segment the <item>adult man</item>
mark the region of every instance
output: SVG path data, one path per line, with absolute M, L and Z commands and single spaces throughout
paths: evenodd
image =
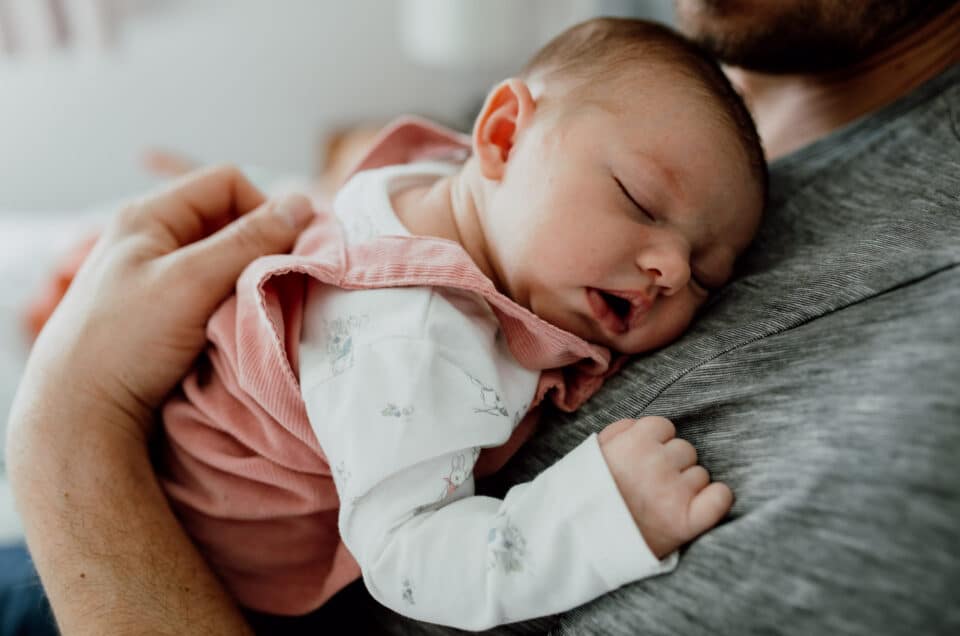
M 736 282 L 725 290 L 684 340 L 634 364 L 577 416 L 549 418 L 536 442 L 524 448 L 492 491 L 533 477 L 591 431 L 616 418 L 656 414 L 674 418 L 680 435 L 692 441 L 714 476 L 732 484 L 737 498 L 731 521 L 690 546 L 673 575 L 631 585 L 563 616 L 523 627 L 573 634 L 816 633 L 956 633 L 960 620 L 955 591 L 960 588 L 960 470 L 957 463 L 960 439 L 960 189 L 960 3 L 939 1 L 731 0 L 677 0 L 679 27 L 738 69 L 731 71 L 752 107 L 772 165 L 771 201 L 765 225 Z M 403 625 L 383 613 L 374 627 L 396 633 L 440 632 Z
M 953 601 L 960 582 L 956 521 L 960 516 L 960 396 L 960 106 L 960 2 L 863 0 L 855 7 L 833 0 L 734 1 L 677 0 L 680 23 L 687 32 L 742 68 L 733 73 L 753 108 L 773 165 L 770 209 L 765 225 L 736 282 L 723 291 L 684 340 L 630 366 L 575 417 L 547 417 L 540 433 L 487 489 L 493 493 L 534 476 L 593 431 L 615 418 L 659 414 L 675 420 L 679 434 L 693 442 L 714 477 L 730 483 L 738 497 L 730 522 L 693 543 L 672 575 L 631 585 L 571 613 L 508 630 L 580 634 L 693 633 L 948 633 L 960 627 L 960 612 Z M 89 537 L 117 520 L 105 505 L 100 513 L 58 534 L 34 532 L 30 540 L 59 618 L 93 633 L 117 633 L 109 616 L 82 611 L 92 602 L 115 607 L 144 633 L 157 618 L 157 632 L 200 619 L 206 631 L 236 619 L 191 555 L 177 554 L 178 579 L 167 578 L 164 553 L 179 542 L 121 532 L 80 565 L 106 562 L 92 591 L 77 578 L 86 572 L 74 561 L 57 573 L 55 557 L 77 552 L 72 543 Z M 362 616 L 381 632 L 426 633 L 443 630 L 405 621 L 378 608 L 355 588 L 343 603 L 328 607 L 356 624 Z M 64 514 L 48 510 L 34 511 L 30 528 Z M 190 571 L 197 571 L 201 593 L 190 587 Z M 59 504 L 76 514 L 78 503 Z

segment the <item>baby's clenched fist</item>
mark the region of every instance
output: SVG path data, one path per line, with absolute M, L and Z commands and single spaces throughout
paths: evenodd
M 711 482 L 707 471 L 697 463 L 696 451 L 689 442 L 675 437 L 675 427 L 667 418 L 652 416 L 634 420 L 620 420 L 609 425 L 598 435 L 601 451 L 620 492 L 644 539 L 657 558 L 662 558 L 718 523 L 732 506 L 733 492 L 723 483 Z

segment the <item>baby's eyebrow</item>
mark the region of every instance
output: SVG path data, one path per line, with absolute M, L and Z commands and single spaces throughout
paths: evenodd
M 663 165 L 651 158 L 649 162 L 659 174 L 661 181 L 665 183 L 669 194 L 678 200 L 682 199 L 683 190 L 680 176 L 677 169 Z

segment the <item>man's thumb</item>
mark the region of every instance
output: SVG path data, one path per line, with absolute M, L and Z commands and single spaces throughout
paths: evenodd
M 302 195 L 296 194 L 290 194 L 280 199 L 272 208 L 274 214 L 284 221 L 294 233 L 294 237 L 303 229 L 305 228 L 314 217 L 315 213 L 309 199 Z M 268 207 L 271 207 L 268 201 Z
M 305 196 L 293 194 L 279 199 L 271 199 L 256 209 L 244 215 L 205 239 L 185 249 L 192 251 L 191 258 L 200 265 L 192 270 L 202 273 L 210 292 L 222 292 L 221 296 L 226 296 L 232 289 L 238 277 L 247 265 L 260 256 L 286 252 L 290 250 L 299 234 L 315 216 L 311 203 Z

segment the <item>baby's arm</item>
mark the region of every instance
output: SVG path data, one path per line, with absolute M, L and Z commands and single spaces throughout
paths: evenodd
M 512 488 L 504 500 L 475 496 L 472 470 L 479 447 L 500 445 L 509 438 L 518 414 L 536 387 L 536 374 L 510 378 L 488 358 L 410 338 L 389 338 L 356 347 L 346 369 L 324 382 L 312 383 L 308 369 L 301 380 L 309 414 L 331 466 L 341 500 L 339 527 L 343 540 L 361 566 L 368 589 L 380 603 L 414 618 L 475 630 L 570 609 L 630 581 L 671 569 L 674 559 L 660 564 L 645 544 L 607 468 L 595 436 L 532 482 Z
M 421 486 L 431 483 L 426 474 L 443 467 L 445 458 L 437 458 L 395 474 L 362 497 L 353 508 L 341 511 L 341 532 L 346 543 L 363 568 L 366 585 L 375 599 L 397 611 L 418 619 L 474 630 L 568 610 L 636 579 L 671 570 L 675 563 L 675 556 L 659 563 L 644 543 L 609 474 L 594 436 L 532 482 L 513 487 L 503 500 L 473 495 L 472 478 L 463 484 L 448 503 L 423 509 L 416 503 L 436 495 Z
M 311 423 L 330 463 L 341 501 L 340 535 L 361 566 L 367 586 L 379 601 L 399 612 L 422 620 L 475 629 L 568 610 L 629 582 L 672 569 L 675 555 L 660 562 L 638 530 L 639 505 L 644 505 L 643 521 L 652 533 L 664 528 L 661 502 L 674 502 L 677 488 L 663 498 L 654 496 L 679 478 L 680 470 L 662 471 L 678 445 L 644 438 L 664 435 L 657 427 L 612 425 L 598 437 L 593 436 L 534 481 L 512 488 L 503 500 L 475 496 L 472 470 L 479 448 L 503 445 L 534 395 L 539 374 L 522 369 L 509 356 L 493 322 L 457 300 L 457 308 L 437 296 L 428 304 L 410 298 L 415 290 L 382 290 L 362 292 L 328 292 L 314 304 L 301 343 L 301 386 Z M 667 535 L 669 541 L 655 540 L 659 556 L 667 555 L 689 538 Z M 649 477 L 652 490 L 643 491 L 640 476 Z
M 503 500 L 475 496 L 472 470 L 479 448 L 504 444 L 535 393 L 538 376 L 490 354 L 504 343 L 490 341 L 491 331 L 475 319 L 453 313 L 442 321 L 422 320 L 427 324 L 445 324 L 446 330 L 429 328 L 423 337 L 386 337 L 369 340 L 364 335 L 382 331 L 376 313 L 359 319 L 323 317 L 318 330 L 328 332 L 301 345 L 301 385 L 310 420 L 329 461 L 341 499 L 340 532 L 345 543 L 360 564 L 369 590 L 379 601 L 397 611 L 419 619 L 474 629 L 553 613 L 572 608 L 628 582 L 673 568 L 674 558 L 661 564 L 647 548 L 608 470 L 595 436 L 533 482 L 513 488 Z M 399 320 L 406 307 L 397 298 L 390 319 Z

